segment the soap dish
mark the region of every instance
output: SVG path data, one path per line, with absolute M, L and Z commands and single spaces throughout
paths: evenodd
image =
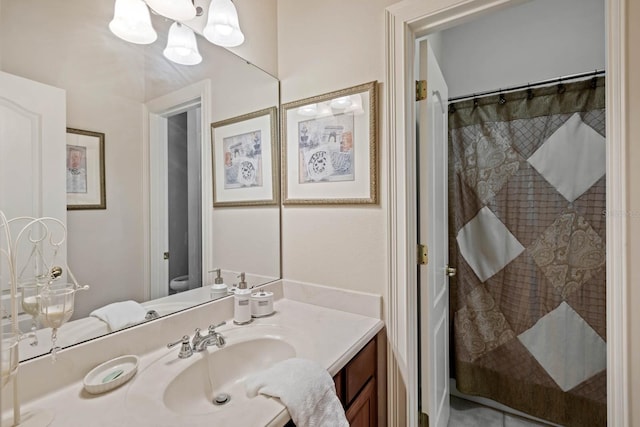
M 85 376 L 83 381 L 85 390 L 91 394 L 100 394 L 116 388 L 125 383 L 133 377 L 137 371 L 139 359 L 136 355 L 125 355 L 108 361 L 101 364 L 93 369 Z

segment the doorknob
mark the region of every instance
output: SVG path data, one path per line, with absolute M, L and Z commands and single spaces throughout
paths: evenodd
M 456 268 L 451 267 L 447 266 L 446 268 L 446 272 L 447 276 L 452 277 L 454 277 L 455 276 L 457 272 Z
M 163 257 L 164 260 L 168 260 L 169 258 L 169 252 L 164 252 Z

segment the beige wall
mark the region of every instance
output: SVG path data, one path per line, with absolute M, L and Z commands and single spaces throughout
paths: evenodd
M 281 98 L 284 103 L 376 80 L 381 84 L 379 88 L 378 117 L 380 123 L 384 115 L 384 19 L 384 8 L 396 1 L 390 0 L 354 0 L 346 2 L 341 0 L 278 0 L 278 70 L 281 81 Z M 288 279 L 324 284 L 341 288 L 385 294 L 388 268 L 386 234 L 387 225 L 386 172 L 386 158 L 379 158 L 380 204 L 373 206 L 349 207 L 283 207 L 283 274 Z M 385 146 L 384 134 L 379 123 L 379 147 Z
M 396 1 L 344 1 L 278 0 L 278 65 L 284 103 L 375 79 L 382 82 L 384 78 L 384 31 L 383 8 Z M 345 288 L 385 293 L 387 263 L 385 243 L 387 201 L 383 190 L 380 207 L 358 208 L 334 208 L 284 207 L 283 212 L 283 252 L 284 276 L 291 279 L 322 283 Z M 640 401 L 640 311 L 635 307 L 640 304 L 640 287 L 631 285 L 640 281 L 640 265 L 633 261 L 640 258 L 640 221 L 636 213 L 640 212 L 640 168 L 635 166 L 640 163 L 640 121 L 634 118 L 640 117 L 640 58 L 640 2 L 627 0 L 628 108 L 628 123 L 629 210 L 635 214 L 628 217 L 629 263 L 628 304 L 629 314 L 629 346 L 631 427 L 640 427 L 640 406 L 633 403 Z M 381 182 L 385 189 L 384 163 L 387 159 L 380 159 L 382 167 Z M 443 7 L 460 2 L 456 0 L 441 1 Z M 381 98 L 379 117 L 384 117 Z
M 237 9 L 242 30 L 245 36 L 245 43 L 235 48 L 229 48 L 229 50 L 252 62 L 254 64 L 274 76 L 278 76 L 277 41 L 277 0 L 234 0 Z
M 628 234 L 629 250 L 628 255 L 629 271 L 628 294 L 629 334 L 628 338 L 629 346 L 628 360 L 630 365 L 630 386 L 629 405 L 631 409 L 631 426 L 636 427 L 640 426 L 640 367 L 640 309 L 640 287 L 636 285 L 640 280 L 640 265 L 637 261 L 640 257 L 640 191 L 640 170 L 638 166 L 640 161 L 640 102 L 640 49 L 640 1 L 627 0 L 628 13 L 627 18 L 627 27 L 628 31 L 627 44 L 628 64 L 627 68 L 628 78 L 628 106 L 627 119 L 629 123 L 627 141 L 629 174 L 627 183 L 629 191 L 629 211 L 634 213 L 627 218 L 629 227 Z
M 146 80 L 145 97 L 147 101 L 166 94 L 194 82 L 210 79 L 212 84 L 210 124 L 278 105 L 278 82 L 276 78 L 247 64 L 236 56 L 210 43 L 200 42 L 198 47 L 204 61 L 196 67 L 183 67 L 166 61 L 162 54 L 166 41 L 168 24 L 154 19 L 154 25 L 159 35 L 159 40 L 147 47 L 145 71 Z M 213 208 L 209 210 L 213 226 L 211 232 L 212 246 L 211 267 L 228 271 L 247 272 L 249 285 L 256 285 L 253 276 L 280 277 L 280 253 L 279 210 L 277 206 L 243 208 Z M 253 46 L 247 40 L 248 50 L 244 53 L 253 55 L 257 37 L 254 33 Z M 270 52 L 262 40 L 260 55 Z M 225 276 L 226 283 L 237 283 L 238 279 Z M 259 57 L 249 57 L 252 62 L 260 61 Z M 251 26 L 243 22 L 243 31 Z M 274 64 L 276 47 L 272 51 Z M 270 33 L 265 28 L 266 40 Z M 273 27 L 275 39 L 275 23 Z

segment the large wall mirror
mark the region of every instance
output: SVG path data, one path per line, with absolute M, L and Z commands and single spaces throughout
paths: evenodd
M 90 313 L 111 304 L 133 300 L 160 316 L 210 301 L 215 269 L 220 269 L 223 280 L 229 287 L 239 281 L 237 276 L 244 271 L 250 288 L 281 278 L 280 243 L 280 215 L 279 202 L 214 206 L 211 123 L 243 123 L 242 117 L 279 106 L 279 83 L 276 78 L 238 56 L 197 36 L 202 63 L 192 66 L 177 65 L 163 57 L 170 21 L 152 14 L 152 21 L 159 38 L 151 45 L 135 45 L 117 38 L 107 29 L 114 13 L 114 0 L 0 0 L 0 71 L 65 90 L 66 127 L 104 135 L 104 173 L 106 209 L 73 209 L 66 211 L 67 237 L 67 263 L 80 283 L 90 285 L 90 290 L 77 293 L 73 318 L 58 331 L 58 345 L 66 346 L 117 330 Z M 254 158 L 261 141 L 273 148 L 271 170 L 278 177 L 277 120 L 275 114 L 271 123 L 262 121 L 259 135 L 248 125 L 230 133 L 227 150 L 236 155 Z M 21 345 L 21 360 L 49 352 L 52 346 L 45 330 L 41 330 L 38 346 Z M 7 204 L 5 196 L 0 197 L 0 208 L 10 217 L 34 214 Z M 46 185 L 64 188 L 65 196 L 69 185 L 56 174 Z M 28 331 L 31 320 L 27 313 L 21 315 L 21 330 Z M 12 185 L 12 192 L 29 192 L 17 179 Z M 233 167 L 236 159 L 220 160 L 218 167 Z M 279 180 L 272 182 L 274 195 L 279 195 Z M 62 172 L 67 167 L 56 159 Z M 6 302 L 6 284 L 2 287 Z

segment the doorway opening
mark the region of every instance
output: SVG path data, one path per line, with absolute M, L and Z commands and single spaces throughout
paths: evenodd
M 417 41 L 416 52 L 420 52 L 421 43 L 429 42 L 432 46 L 433 55 L 439 64 L 447 84 L 450 98 L 469 95 L 470 116 L 483 114 L 483 107 L 489 103 L 480 96 L 473 95 L 496 89 L 496 104 L 502 106 L 501 89 L 584 72 L 605 69 L 605 61 L 604 2 L 596 0 L 577 3 L 573 0 L 565 0 L 561 2 L 538 1 L 526 3 L 517 7 L 513 7 L 473 21 L 432 34 Z M 513 168 L 499 185 L 492 178 L 472 177 L 463 171 L 463 188 L 456 188 L 457 192 L 469 192 L 475 202 L 479 200 L 476 211 L 472 214 L 466 212 L 467 217 L 460 219 L 465 213 L 455 212 L 448 216 L 452 223 L 458 220 L 463 224 L 472 220 L 479 211 L 492 213 L 501 209 L 497 216 L 505 226 L 507 230 L 514 233 L 517 240 L 527 240 L 521 251 L 514 246 L 508 250 L 514 252 L 504 259 L 506 265 L 496 265 L 488 269 L 479 260 L 474 266 L 474 260 L 456 260 L 454 267 L 461 269 L 457 261 L 464 263 L 467 272 L 480 279 L 478 283 L 498 308 L 494 314 L 501 315 L 500 305 L 517 304 L 506 292 L 496 291 L 497 285 L 490 279 L 496 274 L 510 274 L 501 271 L 512 261 L 526 263 L 523 258 L 533 252 L 536 241 L 533 235 L 529 238 L 517 233 L 523 230 L 527 232 L 532 229 L 521 225 L 519 220 L 506 221 L 504 211 L 507 206 L 500 206 L 494 197 L 501 191 L 506 192 L 515 190 L 508 188 L 509 179 L 514 176 L 518 179 L 518 163 L 521 159 L 525 164 L 535 165 L 535 159 L 530 158 L 563 123 L 573 115 L 568 113 L 558 125 L 540 124 L 549 128 L 539 140 L 535 142 L 531 152 L 525 155 L 515 150 L 522 158 L 514 158 L 512 164 Z M 526 306 L 522 305 L 513 309 L 511 314 L 501 318 L 513 333 L 515 345 L 527 349 L 525 332 L 532 328 L 545 315 L 555 313 L 566 312 L 571 315 L 580 303 L 571 301 L 571 294 L 574 290 L 564 292 L 561 286 L 548 285 L 554 280 L 545 276 L 545 269 L 539 266 L 533 255 L 531 266 L 522 267 L 527 270 L 526 275 L 540 276 L 534 286 L 533 294 L 543 293 L 546 286 L 559 297 L 542 298 L 545 308 Z M 595 321 L 583 312 L 578 317 L 587 318 L 585 322 L 595 332 L 594 340 L 601 339 L 597 351 L 602 357 L 597 361 L 598 387 L 602 390 L 606 390 L 606 372 L 602 373 L 606 363 L 606 338 L 603 326 L 606 322 L 605 305 L 606 284 L 604 265 L 604 251 L 599 258 L 602 262 L 589 274 L 599 277 L 592 286 L 599 286 L 598 293 L 599 320 Z M 432 391 L 427 391 L 423 380 L 421 390 L 421 406 L 435 408 L 436 413 L 429 414 L 431 425 L 447 425 L 444 419 L 448 418 L 441 406 L 449 404 L 433 398 L 429 393 L 447 393 L 448 384 L 443 385 L 443 379 L 436 374 L 426 380 Z M 467 141 L 461 143 L 470 153 L 467 159 L 464 155 L 458 156 L 463 160 L 482 162 L 486 160 L 494 160 L 471 153 L 474 149 L 471 145 L 485 144 L 492 145 L 490 141 L 494 133 L 491 127 L 500 120 L 493 116 L 489 120 L 480 125 L 481 130 Z M 552 373 L 548 377 L 551 387 L 558 386 L 563 392 L 580 386 L 584 388 L 589 378 L 575 378 L 569 381 L 560 377 L 567 372 Z M 558 201 L 558 205 L 564 204 L 556 214 L 568 214 L 567 209 L 571 209 L 582 218 L 586 215 L 582 210 L 580 197 L 584 192 L 575 193 L 576 198 L 564 192 L 565 199 Z M 604 107 L 597 114 L 603 129 L 584 115 L 592 115 L 593 109 L 578 113 L 581 122 L 588 121 L 587 126 L 592 129 L 594 134 L 604 133 Z M 601 212 L 605 210 L 604 188 L 605 188 L 604 176 L 599 176 L 582 190 L 600 193 Z M 488 336 L 478 342 L 489 350 L 485 353 L 471 356 L 470 358 L 491 357 L 492 346 L 510 345 L 497 338 L 494 343 Z M 433 158 L 428 169 L 429 176 L 425 181 L 421 178 L 417 181 L 418 191 L 424 190 L 427 185 L 433 190 L 433 181 L 439 179 L 434 173 Z M 443 246 L 431 241 L 429 247 L 431 263 L 441 258 L 445 261 L 434 267 L 445 270 L 447 257 L 439 257 L 438 252 Z M 423 366 L 421 376 L 433 368 L 438 361 L 437 356 L 427 357 L 421 353 Z M 434 328 L 443 326 L 438 319 L 431 318 L 431 322 L 422 320 L 420 337 L 428 337 L 425 328 Z M 460 227 L 443 239 L 445 245 L 456 246 L 461 239 L 456 239 L 462 227 Z M 451 306 L 455 307 L 448 319 L 453 323 L 460 309 L 471 310 L 463 303 L 452 301 Z M 442 345 L 442 332 L 435 332 L 431 335 L 429 345 Z M 542 374 L 547 375 L 552 368 L 545 369 L 543 360 L 534 357 L 526 363 L 540 364 Z M 605 404 L 598 420 L 606 422 L 606 394 L 595 399 Z M 561 186 L 546 174 L 541 172 L 536 179 L 542 177 L 547 186 Z M 496 406 L 502 411 L 524 415 L 507 407 L 497 405 L 485 399 L 482 403 Z M 435 298 L 441 293 L 425 290 L 420 297 L 421 304 L 425 304 L 424 296 Z M 603 140 L 599 167 L 603 170 L 606 163 L 604 143 L 604 135 Z M 528 316 L 519 316 L 518 310 L 527 312 L 536 311 L 541 315 L 522 320 Z M 604 248 L 604 218 L 595 232 L 601 235 Z M 433 222 L 436 207 L 432 206 L 429 214 L 424 220 Z M 420 108 L 417 104 L 418 116 L 418 141 L 422 141 L 420 133 Z M 448 182 L 452 183 L 455 166 L 450 166 Z M 428 277 L 433 281 L 438 281 L 438 277 L 427 274 L 425 269 L 422 279 Z M 417 55 L 416 60 L 417 72 L 420 72 L 421 58 Z M 488 193 L 477 194 L 482 186 L 489 187 Z M 467 248 L 467 258 L 472 258 L 468 253 L 474 249 L 476 254 L 482 248 Z M 494 172 L 475 167 L 478 174 Z M 500 241 L 506 245 L 510 239 L 501 235 Z M 555 223 L 550 215 L 548 223 L 541 230 Z M 456 363 L 456 357 L 454 354 L 449 361 L 453 367 Z M 505 128 L 505 132 L 513 134 L 520 131 Z M 460 394 L 455 391 L 455 381 L 451 388 L 451 394 Z M 530 166 L 537 174 L 542 167 Z M 536 295 L 531 294 L 526 298 L 522 296 L 520 300 L 529 298 L 533 299 Z M 515 115 L 512 120 L 522 120 L 520 116 Z M 562 425 L 579 425 L 564 421 Z M 465 399 L 478 400 L 466 394 Z M 422 217 L 418 203 L 418 219 Z M 449 110 L 447 116 L 450 116 L 456 112 Z M 579 299 L 583 300 L 587 297 L 582 293 Z M 422 153 L 418 152 L 416 158 L 421 159 Z M 586 401 L 594 397 L 587 397 L 581 392 Z M 584 203 L 593 203 L 593 197 Z M 435 311 L 433 306 L 429 305 L 429 311 Z M 434 230 L 433 224 L 425 229 Z M 559 303 L 550 305 L 551 299 Z M 528 214 L 536 215 L 535 209 Z M 417 241 L 424 243 L 419 235 Z M 502 364 L 511 363 L 505 359 Z M 468 406 L 464 409 L 468 416 Z M 454 334 L 449 341 L 453 343 Z M 417 147 L 420 152 L 422 143 Z M 441 277 L 446 276 L 442 270 Z M 604 88 L 599 91 L 604 94 Z M 581 288 L 586 283 L 580 283 Z M 593 188 L 597 183 L 598 189 Z M 559 267 L 555 263 L 553 268 Z M 551 418 L 558 422 L 558 418 Z M 573 39 L 575 35 L 579 40 Z M 593 210 L 593 204 L 589 208 Z
M 145 194 L 148 199 L 148 224 L 146 238 L 148 251 L 145 255 L 148 267 L 147 276 L 149 285 L 147 299 L 159 299 L 177 291 L 170 288 L 171 280 L 181 279 L 183 290 L 200 288 L 207 272 L 213 270 L 211 241 L 212 219 L 210 208 L 212 204 L 212 180 L 202 178 L 211 176 L 210 114 L 211 84 L 210 80 L 204 80 L 146 102 L 149 124 L 147 154 Z M 179 135 L 175 147 L 169 143 L 170 133 Z M 169 266 L 172 256 L 179 260 L 177 267 Z M 182 183 L 170 189 L 170 169 L 171 179 Z M 169 231 L 174 228 L 169 222 L 179 225 L 171 238 Z M 178 213 L 169 212 L 178 205 Z M 174 257 L 174 247 L 179 248 Z
M 167 122 L 167 173 L 168 219 L 168 293 L 173 294 L 202 286 L 202 235 L 201 160 L 200 106 L 168 117 Z

